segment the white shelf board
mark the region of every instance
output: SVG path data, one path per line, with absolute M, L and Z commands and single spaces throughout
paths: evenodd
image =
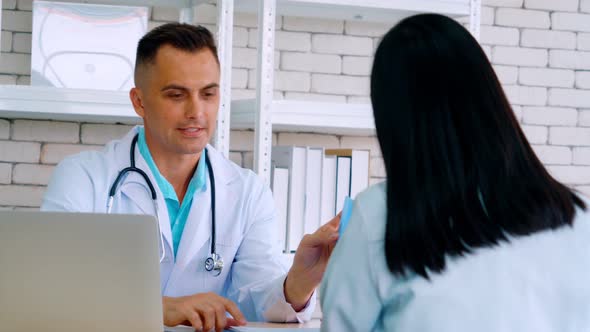
M 201 4 L 211 2 L 208 0 L 58 0 L 58 2 L 78 3 L 87 4 L 119 5 L 130 6 L 149 6 L 178 8 L 180 9 L 185 8 L 189 8 Z
M 310 17 L 345 20 L 356 20 L 391 23 L 417 13 L 438 13 L 453 17 L 469 16 L 470 12 L 470 0 L 277 0 L 277 14 L 289 16 Z M 258 0 L 236 0 L 235 5 L 235 11 L 257 13 Z
M 44 87 L 4 85 L 0 87 L 0 118 L 50 120 L 99 123 L 119 123 L 136 124 L 141 123 L 141 119 L 135 113 L 130 102 L 127 92 L 122 92 Z M 272 112 L 273 131 L 306 132 L 328 134 L 366 136 L 375 134 L 371 105 L 361 104 L 344 104 L 332 103 L 279 100 L 273 101 Z M 231 112 L 231 129 L 253 129 L 255 117 L 255 99 L 232 101 Z
M 358 136 L 367 136 L 375 134 L 374 120 L 371 106 L 367 104 L 352 104 L 280 100 L 272 101 L 271 113 L 273 131 L 302 132 Z M 231 129 L 253 129 L 255 120 L 255 99 L 232 101 L 231 118 Z
M 51 87 L 17 86 L 6 85 L 0 87 L 0 118 L 17 118 L 87 122 L 110 123 L 121 123 L 136 124 L 142 121 L 134 111 L 127 92 L 55 88 Z

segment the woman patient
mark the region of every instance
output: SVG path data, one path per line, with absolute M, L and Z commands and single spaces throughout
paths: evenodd
M 508 331 L 590 331 L 590 215 L 586 211 L 587 200 L 553 178 L 535 155 L 518 123 L 491 65 L 477 42 L 461 25 L 446 17 L 428 14 L 405 19 L 386 34 L 376 53 L 371 78 L 371 95 L 377 133 L 386 167 L 387 181 L 371 187 L 357 196 L 348 227 L 334 249 L 322 285 L 323 331 L 409 331 L 413 332 Z

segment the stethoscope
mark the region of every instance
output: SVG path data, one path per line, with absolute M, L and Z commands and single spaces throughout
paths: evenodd
M 110 189 L 107 204 L 107 214 L 110 214 L 116 192 L 125 175 L 130 172 L 135 172 L 142 176 L 144 180 L 148 185 L 158 221 L 157 224 L 161 242 L 162 254 L 160 258 L 160 263 L 162 263 L 166 255 L 165 250 L 165 244 L 163 235 L 160 230 L 159 219 L 159 211 L 155 189 L 147 174 L 142 169 L 135 167 L 135 150 L 138 138 L 136 134 L 132 141 L 130 151 L 130 167 L 127 167 L 120 171 Z M 205 261 L 205 269 L 209 272 L 213 272 L 213 276 L 219 276 L 222 271 L 224 263 L 222 257 L 216 253 L 215 212 L 215 184 L 213 170 L 209 158 L 206 157 L 207 150 L 205 148 L 203 151 L 205 155 L 206 165 L 208 170 L 211 187 L 212 229 L 211 236 L 212 234 L 210 255 Z

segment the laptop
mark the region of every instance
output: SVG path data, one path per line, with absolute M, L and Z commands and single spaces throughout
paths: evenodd
M 86 332 L 102 331 L 149 332 L 163 332 L 159 263 L 159 236 L 155 217 L 147 215 L 119 215 L 9 211 L 0 211 L 0 331 L 35 331 Z

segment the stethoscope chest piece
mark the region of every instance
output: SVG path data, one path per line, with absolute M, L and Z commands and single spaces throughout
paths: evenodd
M 211 256 L 206 259 L 205 264 L 205 269 L 209 272 L 213 272 L 214 277 L 215 276 L 219 276 L 221 274 L 223 267 L 224 263 L 222 258 L 219 254 L 215 253 L 214 252 Z

